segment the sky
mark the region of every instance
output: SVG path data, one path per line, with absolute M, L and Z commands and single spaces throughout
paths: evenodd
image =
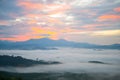
M 19 41 L 25 41 L 31 39 L 49 38 L 54 40 L 63 39 L 71 41 L 80 42 L 85 42 L 97 44 L 111 44 L 120 43 L 120 0 L 0 0 L 0 40 Z

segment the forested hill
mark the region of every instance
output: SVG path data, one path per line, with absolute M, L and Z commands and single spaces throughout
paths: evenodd
M 33 60 L 24 58 L 20 56 L 11 56 L 5 55 L 1 55 L 0 58 L 0 66 L 4 67 L 5 66 L 9 66 L 20 67 L 24 67 L 36 65 L 43 64 L 43 65 L 54 64 L 59 64 L 59 62 L 54 61 L 54 62 L 39 60 Z

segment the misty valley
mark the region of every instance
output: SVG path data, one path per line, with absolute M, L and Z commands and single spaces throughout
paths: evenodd
M 17 79 L 28 80 L 119 80 L 120 78 L 120 57 L 120 50 L 104 49 L 101 50 L 91 49 L 73 48 L 59 48 L 55 50 L 0 50 L 0 76 L 4 78 L 4 76 L 8 76 L 5 78 L 9 78 L 13 77 Z M 2 64 L 3 63 L 5 64 Z M 12 64 L 13 63 L 15 64 Z

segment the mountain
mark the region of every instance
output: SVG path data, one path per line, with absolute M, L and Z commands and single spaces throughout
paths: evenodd
M 82 43 L 70 41 L 64 40 L 62 39 L 58 40 L 54 40 L 46 38 L 41 38 L 43 39 L 33 39 L 25 41 L 19 42 L 4 41 L 0 41 L 0 49 L 29 49 L 27 50 L 31 49 L 29 50 L 36 49 L 41 49 L 45 50 L 54 49 L 58 49 L 55 47 L 67 47 L 78 48 L 82 48 L 97 49 L 120 49 L 120 44 L 105 45 L 99 45 L 86 43 Z

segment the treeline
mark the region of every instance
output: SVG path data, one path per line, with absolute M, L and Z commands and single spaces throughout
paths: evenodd
M 2 67 L 6 66 L 10 66 L 19 67 L 24 67 L 31 66 L 39 64 L 58 64 L 61 62 L 56 62 L 55 60 L 54 62 L 39 60 L 33 60 L 24 58 L 20 56 L 12 56 L 4 55 L 0 55 L 0 66 L 4 66 Z
M 22 78 L 14 75 L 12 75 L 9 73 L 0 71 L 0 80 L 24 80 Z
M 1 80 L 120 80 L 120 74 L 119 73 L 117 74 L 112 73 L 114 74 L 109 73 L 111 74 L 107 73 L 14 73 L 4 72 L 0 72 L 0 74 L 5 75 L 3 76 L 8 78 L 0 79 Z

